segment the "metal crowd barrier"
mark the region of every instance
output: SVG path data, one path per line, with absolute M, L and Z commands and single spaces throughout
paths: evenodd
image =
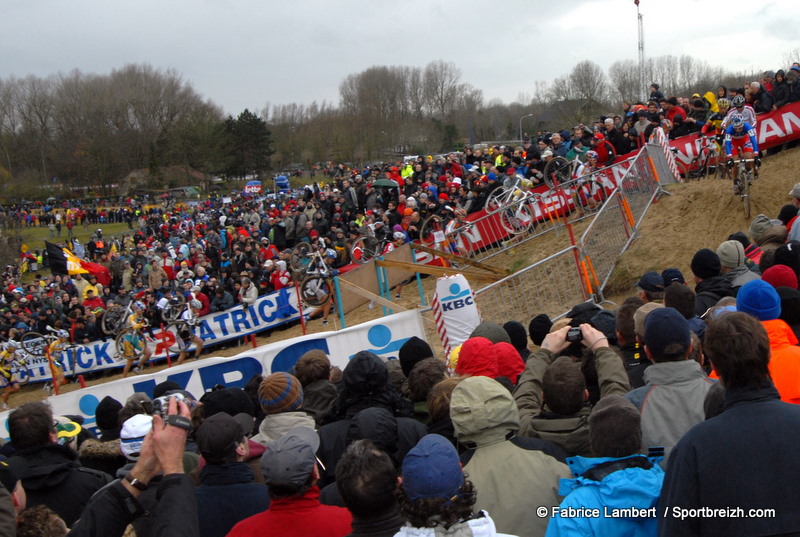
M 553 318 L 561 316 L 576 304 L 583 302 L 588 298 L 588 290 L 583 287 L 578 248 L 571 246 L 540 261 L 500 281 L 478 290 L 475 294 L 477 303 L 481 311 L 482 318 L 502 325 L 509 320 L 521 320 L 526 322 L 536 315 L 544 313 Z
M 502 324 L 510 319 L 527 320 L 540 313 L 545 313 L 552 319 L 561 317 L 574 306 L 589 299 L 599 302 L 603 300 L 603 291 L 621 254 L 629 247 L 648 209 L 662 192 L 661 184 L 676 182 L 659 145 L 649 144 L 637 156 L 625 163 L 629 165 L 602 208 L 591 216 L 592 220 L 577 243 L 476 292 L 476 298 L 484 319 Z

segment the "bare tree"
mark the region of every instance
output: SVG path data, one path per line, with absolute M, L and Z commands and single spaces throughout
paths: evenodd
M 639 79 L 639 70 L 638 63 L 632 60 L 621 60 L 613 63 L 609 68 L 608 78 L 609 78 L 613 87 L 616 91 L 617 98 L 628 101 L 633 103 L 647 96 L 640 96 Z
M 569 82 L 572 87 L 576 98 L 589 101 L 606 102 L 608 95 L 608 86 L 606 80 L 605 75 L 599 65 L 587 60 L 577 63 L 569 75 Z
M 440 60 L 428 64 L 424 71 L 424 93 L 431 115 L 444 120 L 452 111 L 461 76 L 461 72 L 453 62 L 445 62 Z

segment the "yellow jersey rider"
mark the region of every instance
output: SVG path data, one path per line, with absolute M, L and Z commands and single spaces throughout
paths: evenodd
M 135 359 L 136 351 L 142 350 L 142 356 L 137 366 L 137 370 L 140 370 L 144 364 L 148 362 L 151 356 L 151 352 L 144 337 L 139 337 L 140 332 L 129 332 L 126 336 L 124 358 L 127 360 L 123 370 L 123 378 L 127 377 L 133 365 Z M 144 317 L 145 305 L 139 301 L 131 303 L 131 308 L 132 312 L 127 321 L 127 325 L 137 331 L 139 331 L 148 326 L 148 322 Z
M 11 395 L 20 389 L 18 381 L 11 370 L 10 363 L 13 362 L 15 354 L 19 344 L 15 341 L 11 340 L 3 345 L 0 354 L 0 384 L 3 388 L 2 403 L 2 410 L 8 409 L 8 401 Z
M 68 344 L 70 339 L 69 332 L 60 328 L 56 333 L 57 339 L 50 343 L 48 350 L 47 357 L 50 364 L 54 382 L 58 382 L 58 386 L 64 386 L 67 382 L 63 370 L 63 366 L 61 361 L 63 358 L 63 347 Z

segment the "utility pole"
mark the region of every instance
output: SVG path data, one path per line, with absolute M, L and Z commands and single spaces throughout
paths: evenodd
M 640 0 L 634 0 L 637 9 L 638 29 L 638 48 L 639 70 L 639 76 L 640 94 L 643 101 L 647 99 L 647 89 L 645 79 L 645 67 L 644 44 L 643 16 L 639 10 Z

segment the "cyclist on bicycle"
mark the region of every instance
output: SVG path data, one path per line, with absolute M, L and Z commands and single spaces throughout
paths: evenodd
M 194 333 L 194 329 L 199 323 L 199 313 L 202 308 L 202 303 L 198 300 L 194 299 L 189 301 L 188 308 L 185 309 L 181 315 L 181 320 L 186 323 L 186 328 L 178 333 L 177 336 L 183 339 L 184 344 L 181 348 L 181 351 L 175 365 L 180 365 L 184 362 L 188 355 L 188 349 L 192 342 L 196 345 L 194 356 L 195 360 L 199 358 L 202 352 L 203 346 L 203 340 Z
M 59 386 L 64 386 L 67 382 L 64 373 L 64 369 L 62 361 L 64 358 L 62 348 L 70 342 L 70 335 L 66 330 L 60 329 L 56 332 L 57 339 L 50 343 L 48 350 L 47 357 L 50 364 L 54 382 Z
M 12 342 L 7 342 L 2 347 L 2 351 L 0 351 L 0 384 L 3 388 L 2 403 L 2 410 L 8 409 L 8 402 L 11 395 L 20 389 L 18 381 L 11 370 L 10 364 L 14 361 L 15 357 L 16 348 Z
M 146 343 L 144 337 L 139 338 L 140 332 L 135 332 L 147 327 L 147 322 L 143 315 L 145 310 L 145 305 L 139 301 L 131 303 L 132 313 L 129 315 L 127 325 L 135 330 L 125 334 L 124 348 L 127 349 L 123 357 L 127 360 L 123 370 L 122 378 L 127 377 L 131 370 L 135 357 L 136 351 L 142 350 L 142 356 L 137 365 L 139 371 L 149 360 L 152 354 Z
M 579 177 L 590 174 L 601 168 L 598 164 L 599 156 L 597 152 L 593 150 L 586 151 L 586 163 L 580 165 L 577 170 L 576 176 Z
M 736 95 L 731 99 L 730 103 L 732 107 L 722 122 L 722 128 L 726 130 L 732 121 L 734 116 L 739 115 L 744 119 L 744 121 L 754 128 L 757 126 L 757 120 L 755 111 L 752 106 L 746 104 L 744 96 L 740 95 Z
M 729 169 L 733 167 L 733 152 L 741 153 L 741 158 L 748 159 L 753 159 L 754 153 L 758 153 L 758 145 L 755 128 L 750 125 L 741 115 L 735 115 L 732 119 L 730 124 L 725 130 L 725 151 Z M 734 168 L 734 193 L 738 194 L 740 187 L 738 181 L 738 169 Z M 746 166 L 749 171 L 752 167 L 752 162 L 747 162 Z
M 575 200 L 575 204 L 578 209 L 579 217 L 584 215 L 583 207 L 594 210 L 598 202 L 595 196 L 599 190 L 603 188 L 600 181 L 601 177 L 596 172 L 604 167 L 599 164 L 599 154 L 593 150 L 589 150 L 586 154 L 587 162 L 580 165 L 576 172 L 576 183 L 572 190 L 572 195 Z

